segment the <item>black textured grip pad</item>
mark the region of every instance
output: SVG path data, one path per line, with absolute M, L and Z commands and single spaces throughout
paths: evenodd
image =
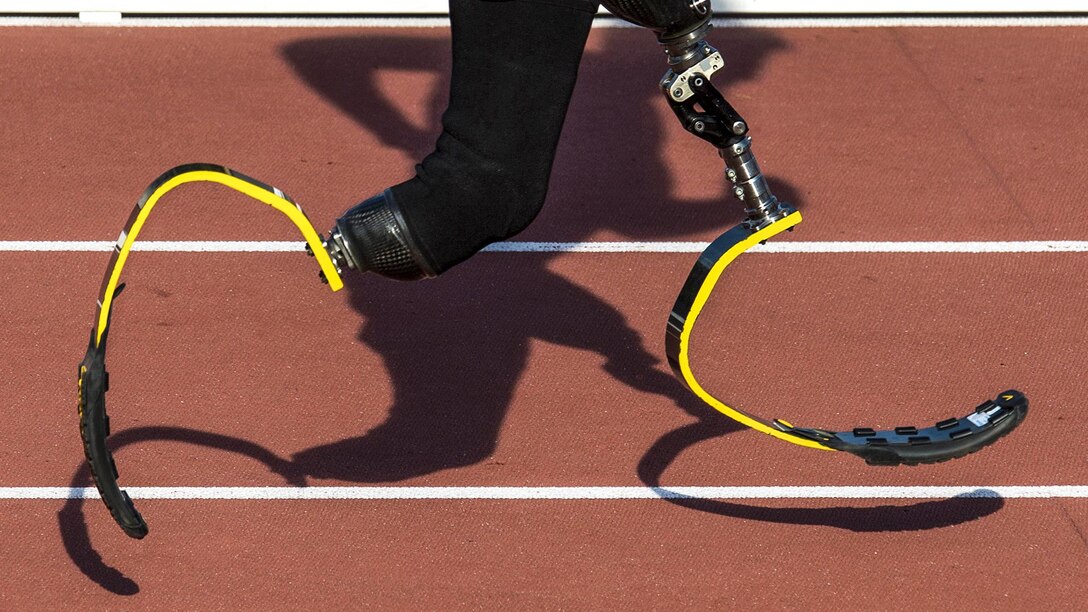
M 337 227 L 346 244 L 350 256 L 360 271 L 372 271 L 388 277 L 403 280 L 415 280 L 434 276 L 420 251 L 414 244 L 390 194 L 389 190 L 367 200 L 347 211 L 337 222 Z
M 112 455 L 105 441 L 109 434 L 109 419 L 106 412 L 105 395 L 108 390 L 108 374 L 105 368 L 105 352 L 109 323 L 102 335 L 101 341 L 96 347 L 94 330 L 92 330 L 88 350 L 79 367 L 78 378 L 79 401 L 78 406 L 80 432 L 86 457 L 94 483 L 113 518 L 130 538 L 142 539 L 148 532 L 148 527 L 126 492 L 120 489 L 117 481 L 118 475 Z
M 848 432 L 828 432 L 819 430 L 794 428 L 784 429 L 800 436 L 817 440 L 829 447 L 859 455 L 870 465 L 912 465 L 936 463 L 965 456 L 993 443 L 1016 428 L 1026 417 L 1028 406 L 1027 397 L 1015 390 L 1008 390 L 978 406 L 972 413 L 962 418 L 951 418 L 922 429 L 911 426 L 897 427 L 891 430 L 877 430 L 861 427 Z

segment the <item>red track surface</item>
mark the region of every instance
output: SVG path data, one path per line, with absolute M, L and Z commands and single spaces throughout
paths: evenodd
M 962 461 L 915 469 L 869 469 L 853 457 L 796 448 L 731 426 L 681 390 L 660 360 L 664 318 L 693 256 L 637 254 L 484 254 L 432 282 L 405 285 L 358 277 L 341 296 L 312 281 L 316 266 L 297 254 L 135 254 L 111 339 L 111 414 L 124 486 L 359 485 L 1084 485 L 1085 268 L 1083 255 L 753 255 L 739 263 L 701 320 L 694 355 L 707 388 L 756 412 L 822 426 L 893 425 L 955 415 L 1006 387 L 1019 387 L 1033 402 L 1028 422 L 1008 440 Z M 488 608 L 845 607 L 856 608 L 1073 608 L 1088 577 L 1086 501 L 977 499 L 916 502 L 776 501 L 754 503 L 634 501 L 150 501 L 139 503 L 153 530 L 144 542 L 127 540 L 97 501 L 1 501 L 0 543 L 7 565 L 0 601 L 3 608 Z M 0 42 L 1 108 L 5 108 L 2 240 L 111 240 L 145 184 L 166 168 L 191 160 L 222 163 L 273 183 L 297 198 L 321 230 L 348 205 L 405 176 L 434 139 L 449 48 L 442 29 L 5 29 Z M 714 37 L 730 61 L 721 84 L 754 127 L 757 151 L 780 196 L 799 204 L 807 217 L 793 240 L 1084 240 L 1088 218 L 1078 207 L 1088 184 L 1088 150 L 1082 146 L 1086 29 L 723 30 Z M 724 193 L 714 153 L 679 129 L 656 92 L 660 53 L 644 31 L 596 30 L 592 37 L 544 213 L 519 240 L 708 240 L 739 217 Z M 6 253 L 0 396 L 10 408 L 0 424 L 0 486 L 85 486 L 75 420 L 74 371 L 86 342 L 105 253 Z M 187 187 L 164 204 L 141 239 L 295 239 L 279 215 L 216 187 Z

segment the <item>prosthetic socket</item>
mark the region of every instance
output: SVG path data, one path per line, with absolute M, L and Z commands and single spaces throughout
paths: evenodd
M 351 208 L 337 221 L 324 245 L 336 266 L 406 280 L 432 277 L 474 254 L 489 243 L 514 236 L 535 217 L 543 202 L 554 154 L 596 3 L 577 0 L 491 2 L 451 0 L 454 58 L 451 98 L 436 151 L 417 168 L 417 177 Z M 669 68 L 659 84 L 684 129 L 719 148 L 735 196 L 745 204 L 746 225 L 754 232 L 793 212 L 772 194 L 752 153 L 747 124 L 710 82 L 711 76 L 725 65 L 721 54 L 704 40 L 711 27 L 710 0 L 605 0 L 601 3 L 617 17 L 654 31 L 666 54 Z M 522 63 L 509 75 L 508 94 L 493 88 L 476 88 L 476 82 L 502 82 L 503 72 L 514 62 Z M 474 42 L 488 39 L 487 49 Z

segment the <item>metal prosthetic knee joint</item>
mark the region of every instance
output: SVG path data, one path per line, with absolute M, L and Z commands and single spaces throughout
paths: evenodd
M 795 210 L 787 204 L 778 201 L 771 191 L 753 154 L 748 124 L 713 85 L 710 80 L 713 74 L 724 66 L 724 60 L 719 52 L 700 36 L 681 45 L 666 46 L 671 67 L 661 79 L 660 86 L 671 108 L 687 131 L 717 147 L 726 167 L 725 175 L 733 185 L 733 195 L 745 205 L 745 224 L 753 233 L 789 215 Z M 704 36 L 709 27 L 700 32 Z
M 669 69 L 661 80 L 660 85 L 672 109 L 687 131 L 716 146 L 726 165 L 726 175 L 733 185 L 733 194 L 745 204 L 746 225 L 753 233 L 795 211 L 772 194 L 753 154 L 747 124 L 710 81 L 713 74 L 725 65 L 721 54 L 704 39 L 710 30 L 712 13 L 709 0 L 603 0 L 602 4 L 616 16 L 654 31 L 668 58 Z

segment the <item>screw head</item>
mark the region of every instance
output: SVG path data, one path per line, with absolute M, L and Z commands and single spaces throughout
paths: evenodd
M 683 93 L 682 89 L 676 88 L 678 89 L 673 90 L 673 96 L 674 98 L 678 98 L 682 97 Z
M 705 127 L 705 123 L 702 121 L 696 121 L 693 126 L 694 130 L 698 132 L 700 132 L 704 131 Z
M 739 135 L 744 134 L 747 129 L 746 124 L 742 121 L 736 121 L 732 127 L 734 134 Z

